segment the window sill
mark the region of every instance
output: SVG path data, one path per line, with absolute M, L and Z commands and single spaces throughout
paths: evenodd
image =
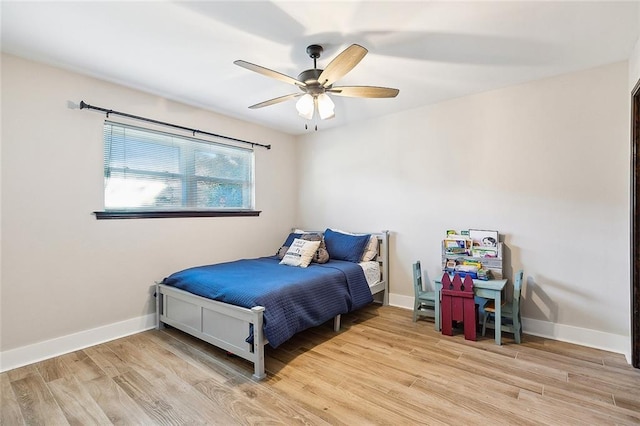
M 175 218 L 198 217 L 232 217 L 255 216 L 259 216 L 262 211 L 250 210 L 230 210 L 208 211 L 197 210 L 191 211 L 130 211 L 124 210 L 122 211 L 99 211 L 93 212 L 98 220 L 109 219 L 135 219 L 158 218 Z

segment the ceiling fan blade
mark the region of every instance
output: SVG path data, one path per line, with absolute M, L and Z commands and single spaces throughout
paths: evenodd
M 318 82 L 325 87 L 327 87 L 342 77 L 354 68 L 364 57 L 368 51 L 367 49 L 357 44 L 352 44 L 331 61 L 318 78 Z
M 235 60 L 234 64 L 247 69 L 269 77 L 277 79 L 284 82 L 302 87 L 306 87 L 306 84 L 294 78 L 261 66 L 241 60 Z
M 286 95 L 276 98 L 265 101 L 248 107 L 251 109 L 255 109 L 264 107 L 272 105 L 302 96 L 305 93 L 295 93 L 297 94 L 292 94 Z
M 399 89 L 370 86 L 339 86 L 326 90 L 331 94 L 339 96 L 370 98 L 392 98 L 397 96 L 399 92 Z

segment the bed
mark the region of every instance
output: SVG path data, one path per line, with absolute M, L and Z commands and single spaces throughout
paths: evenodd
M 158 328 L 169 325 L 254 363 L 253 377 L 258 380 L 265 378 L 264 348 L 266 344 L 276 347 L 295 334 L 333 319 L 334 330 L 339 332 L 341 314 L 356 310 L 374 300 L 386 305 L 388 301 L 388 231 L 369 233 L 371 243 L 376 245 L 372 260 L 363 262 L 332 259 L 323 264 L 309 263 L 309 267 L 281 266 L 281 256 L 270 256 L 196 267 L 174 273 L 156 285 L 157 320 Z

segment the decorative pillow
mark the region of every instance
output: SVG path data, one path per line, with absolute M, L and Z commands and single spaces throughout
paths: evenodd
M 324 233 L 324 238 L 327 250 L 331 259 L 343 260 L 357 263 L 361 261 L 365 248 L 369 241 L 371 236 L 370 234 L 358 235 L 351 235 L 344 233 L 335 231 L 327 228 Z
M 326 249 L 325 243 L 321 234 L 315 233 L 303 233 L 301 239 L 305 240 L 314 241 L 320 241 L 320 245 L 313 257 L 312 262 L 321 264 L 329 262 L 329 254 Z
M 280 263 L 281 264 L 292 266 L 297 266 L 305 268 L 308 266 L 320 245 L 320 241 L 311 241 L 295 238 Z
M 283 244 L 279 249 L 276 254 L 279 259 L 282 259 L 288 250 L 295 238 L 300 238 L 302 234 L 303 233 L 290 233 L 289 235 Z

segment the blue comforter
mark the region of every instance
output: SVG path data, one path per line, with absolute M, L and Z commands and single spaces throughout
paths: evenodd
M 280 265 L 276 256 L 241 260 L 191 268 L 173 274 L 163 280 L 163 284 L 175 287 L 200 296 L 247 308 L 258 306 L 264 306 L 264 333 L 271 346 L 275 348 L 297 333 L 311 327 L 319 325 L 338 315 L 353 311 L 371 302 L 373 298 L 362 269 L 359 265 L 351 262 L 332 260 L 325 264 L 311 264 L 306 268 Z

